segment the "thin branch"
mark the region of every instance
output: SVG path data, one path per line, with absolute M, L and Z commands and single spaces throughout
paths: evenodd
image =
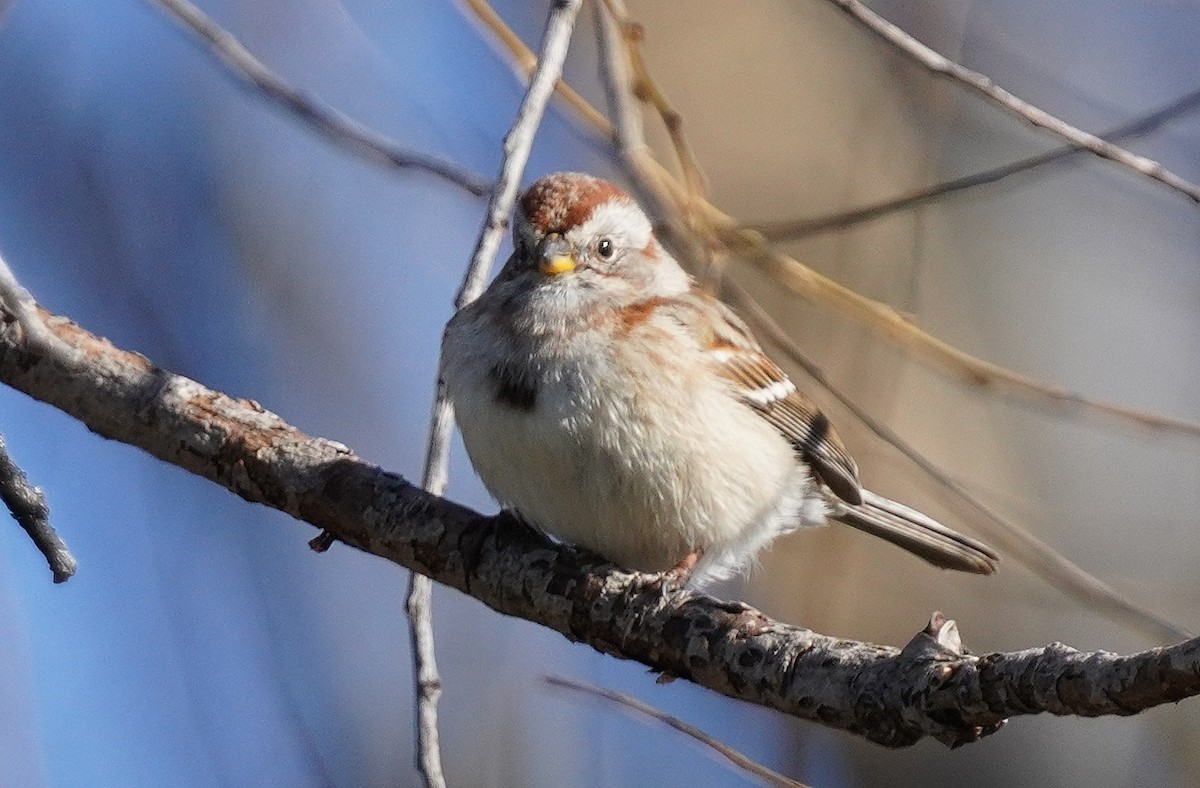
M 720 236 L 735 253 L 758 261 L 775 280 L 797 294 L 829 306 L 871 327 L 919 360 L 952 376 L 969 385 L 1005 394 L 1012 398 L 1056 407 L 1068 412 L 1106 417 L 1148 428 L 1176 431 L 1200 438 L 1200 423 L 1107 402 L 1089 399 L 1066 388 L 1041 381 L 971 355 L 929 334 L 915 325 L 911 319 L 890 306 L 863 296 L 855 291 L 816 273 L 793 258 L 769 247 L 758 234 L 738 227 L 720 230 Z
M 742 603 L 721 601 L 693 591 L 664 589 L 658 577 L 627 573 L 587 553 L 506 528 L 502 539 L 496 521 L 424 490 L 361 460 L 342 444 L 305 435 L 252 401 L 235 399 L 154 366 L 142 356 L 119 349 L 62 318 L 50 316 L 44 322 L 58 336 L 82 352 L 83 362 L 74 366 L 26 348 L 14 326 L 0 326 L 0 381 L 65 411 L 102 436 L 127 443 L 222 486 L 249 501 L 265 504 L 332 533 L 337 539 L 471 595 L 497 611 L 536 622 L 611 655 L 637 660 L 654 670 L 892 747 L 908 746 L 928 736 L 955 747 L 992 734 L 1006 717 L 1039 713 L 1088 716 L 1125 715 L 1200 694 L 1200 639 L 1128 656 L 1078 652 L 1058 644 L 1020 652 L 974 657 L 936 643 L 901 650 L 830 637 L 772 620 Z
M 291 86 L 255 57 L 237 38 L 214 22 L 188 0 L 146 0 L 158 6 L 206 45 L 208 50 L 225 66 L 227 73 L 253 89 L 257 94 L 270 99 L 331 141 L 351 153 L 394 169 L 418 169 L 440 177 L 477 196 L 481 196 L 489 190 L 487 183 L 452 162 L 437 156 L 410 149 L 354 120 L 345 114 Z
M 409 576 L 409 586 L 406 597 L 406 611 L 409 621 L 410 641 L 413 655 L 417 719 L 417 768 L 428 788 L 443 788 L 446 784 L 442 765 L 438 719 L 438 704 L 442 691 L 442 684 L 436 661 L 434 634 L 432 622 L 432 580 L 418 573 L 412 571 Z
M 683 118 L 650 74 L 642 50 L 645 33 L 644 27 L 629 18 L 623 0 L 604 0 L 596 5 L 601 72 L 610 109 L 616 119 L 616 143 L 626 168 L 637 187 L 639 199 L 665 220 L 666 227 L 659 228 L 660 238 L 666 230 L 665 243 L 683 259 L 697 261 L 698 277 L 706 289 L 713 290 L 722 278 L 727 257 L 707 243 L 693 243 L 690 238 L 711 238 L 711 230 L 706 226 L 701 206 L 707 201 L 707 179 L 684 131 Z M 689 230 L 682 232 L 676 227 L 680 221 L 664 208 L 661 191 L 644 186 L 659 177 L 647 163 L 652 160 L 644 140 L 641 115 L 634 103 L 639 101 L 655 111 L 668 134 L 679 168 L 683 175 L 684 202 L 675 206 Z
M 11 457 L 2 437 L 0 437 L 0 496 L 12 516 L 25 531 L 46 560 L 52 571 L 54 582 L 61 583 L 70 578 L 77 570 L 77 562 L 62 539 L 49 522 L 49 509 L 44 493 L 38 488 L 30 484 L 26 475 Z M 0 257 L 0 309 L 17 321 L 24 342 L 28 348 L 44 356 L 54 356 L 66 365 L 76 364 L 81 360 L 76 350 L 61 340 L 45 326 L 30 293 L 21 285 L 5 261 Z
M 1077 128 L 999 87 L 989 77 L 960 65 L 918 41 L 903 30 L 872 11 L 857 0 L 828 0 L 834 5 L 852 17 L 870 31 L 930 71 L 969 87 L 1003 110 L 1034 126 L 1048 131 L 1074 146 L 1109 160 L 1165 185 L 1195 202 L 1200 203 L 1200 187 L 1170 171 L 1157 161 L 1135 154 L 1100 137 Z
M 680 261 L 711 260 L 710 250 L 705 244 L 697 242 L 700 237 L 692 227 L 698 221 L 695 213 L 685 217 L 686 206 L 667 198 L 663 190 L 649 185 L 657 180 L 661 168 L 653 158 L 645 141 L 642 117 L 631 74 L 631 65 L 620 19 L 625 17 L 624 3 L 619 0 L 593 3 L 599 55 L 599 68 L 610 113 L 614 119 L 614 142 L 622 165 L 634 189 L 638 200 L 655 219 L 657 236 Z M 689 195 L 689 206 L 704 203 L 704 194 L 693 191 Z M 679 157 L 681 168 L 689 166 Z
M 409 622 L 410 642 L 414 667 L 413 675 L 417 714 L 416 741 L 416 766 L 427 788 L 445 788 L 446 784 L 442 765 L 438 719 L 438 704 L 442 691 L 442 683 L 437 666 L 432 618 L 432 580 L 416 571 L 409 573 L 409 585 L 406 595 L 406 612 Z M 434 495 L 442 495 L 447 487 L 450 440 L 453 427 L 453 412 L 439 379 L 435 387 L 437 391 L 427 444 L 422 487 Z
M 481 292 L 512 213 L 519 189 L 521 176 L 528 160 L 532 142 L 546 105 L 558 82 L 574 25 L 582 0 L 555 0 L 543 39 L 542 53 L 533 72 L 530 84 L 513 125 L 505 138 L 500 176 L 489 201 L 486 222 L 480 236 L 465 279 L 456 300 L 456 307 L 461 308 Z
M 632 77 L 629 83 L 630 89 L 636 98 L 652 107 L 659 115 L 676 152 L 687 193 L 695 200 L 704 200 L 707 196 L 707 181 L 683 129 L 683 117 L 674 107 L 665 93 L 650 76 L 642 49 L 645 33 L 644 27 L 630 19 L 621 0 L 602 0 L 619 27 Z
M 544 681 L 549 685 L 573 690 L 604 699 L 635 713 L 662 723 L 690 737 L 726 760 L 736 768 L 771 785 L 793 788 L 808 788 L 803 784 L 754 761 L 738 751 L 722 743 L 699 729 L 638 700 L 629 695 L 590 684 L 559 676 L 543 676 Z
M 553 89 L 561 74 L 575 22 L 583 0 L 567 0 L 555 4 L 549 14 L 542 44 L 542 51 L 513 125 L 505 138 L 499 178 L 489 200 L 487 217 L 456 298 L 456 308 L 460 309 L 478 297 L 485 284 L 505 229 L 508 225 L 536 132 Z M 437 788 L 445 785 L 438 745 L 437 702 L 442 690 L 435 661 L 430 603 L 432 590 L 430 578 L 414 572 L 410 577 L 407 605 L 416 668 L 418 705 L 418 750 L 419 768 L 427 786 Z M 433 495 L 443 495 L 448 482 L 449 451 L 453 424 L 453 410 L 440 379 L 437 383 L 422 486 Z
M 748 225 L 773 243 L 795 240 L 835 230 L 839 230 L 932 202 L 946 196 L 962 191 L 995 183 L 1014 175 L 1029 171 L 1083 152 L 1079 145 L 1069 144 L 998 167 L 954 179 L 867 206 L 826 216 L 807 219 L 794 219 Z M 1169 104 L 1134 120 L 1103 133 L 1100 137 L 1111 142 L 1143 136 L 1156 130 L 1169 121 L 1195 111 L 1200 105 L 1200 88 Z
M 0 498 L 18 524 L 22 527 L 45 558 L 52 572 L 54 583 L 61 583 L 70 578 L 77 571 L 77 562 L 61 538 L 49 522 L 49 509 L 43 491 L 30 484 L 26 475 L 12 460 L 4 440 L 0 436 Z
M 1150 429 L 1165 430 L 1200 436 L 1200 423 L 1112 403 L 1093 400 L 1059 386 L 1041 381 L 967 354 L 926 332 L 888 305 L 866 298 L 772 248 L 763 235 L 746 227 L 706 200 L 690 205 L 714 237 L 708 239 L 757 264 L 794 293 L 835 310 L 868 327 L 922 363 L 947 373 L 968 385 L 989 390 L 1013 398 L 1048 404 L 1076 414 L 1105 418 Z M 651 207 L 690 204 L 686 188 L 646 152 L 633 150 L 629 169 L 638 185 L 639 197 L 652 192 L 655 199 L 645 200 Z M 510 53 L 518 64 L 524 63 L 529 52 L 484 0 L 465 0 L 480 21 Z M 616 142 L 614 126 L 572 89 L 560 82 L 559 93 L 602 136 Z
M 1114 621 L 1120 622 L 1156 640 L 1170 642 L 1186 639 L 1190 633 L 1151 611 L 1136 604 L 1098 578 L 1077 565 L 1028 530 L 1006 519 L 982 502 L 962 484 L 948 475 L 894 431 L 873 417 L 837 387 L 759 303 L 741 288 L 727 281 L 724 295 L 752 325 L 758 335 L 767 338 L 837 400 L 872 433 L 899 451 L 939 485 L 971 508 L 982 519 L 977 523 L 989 539 L 1002 545 L 1006 553 L 1061 592 Z
M 486 0 L 464 0 L 476 20 L 486 30 L 490 32 L 503 51 L 512 58 L 518 72 L 526 79 L 532 74 L 538 60 L 534 54 L 492 8 Z M 609 121 L 584 98 L 562 80 L 555 84 L 555 91 L 586 123 L 607 138 L 612 139 L 615 132 Z

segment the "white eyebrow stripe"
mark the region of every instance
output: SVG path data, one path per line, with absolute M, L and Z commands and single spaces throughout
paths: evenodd
M 589 240 L 603 234 L 617 236 L 622 245 L 639 248 L 652 237 L 652 228 L 649 220 L 638 206 L 630 199 L 626 197 L 607 200 L 596 206 L 586 220 L 577 228 L 570 231 L 570 235 L 575 238 Z

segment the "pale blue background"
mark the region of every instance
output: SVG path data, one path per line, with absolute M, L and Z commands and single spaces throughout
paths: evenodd
M 140 1 L 0 3 L 0 253 L 43 304 L 179 373 L 263 404 L 303 430 L 345 442 L 374 463 L 419 477 L 438 338 L 481 221 L 484 203 L 425 174 L 388 172 L 341 152 L 231 81 L 203 50 L 153 7 Z M 401 569 L 339 545 L 320 557 L 306 547 L 313 530 L 119 444 L 102 440 L 62 413 L 0 388 L 0 427 L 18 461 L 49 494 L 54 522 L 81 562 L 78 576 L 58 587 L 18 527 L 0 520 L 0 786 L 413 786 L 411 684 Z M 748 785 L 677 735 L 540 685 L 543 673 L 563 673 L 635 693 L 762 761 L 824 788 L 860 784 L 985 785 L 1188 784 L 1197 728 L 1181 716 L 1099 721 L 1022 720 L 988 742 L 949 754 L 933 743 L 896 754 L 675 682 L 660 688 L 642 667 L 602 656 L 537 627 L 501 617 L 453 591 L 435 591 L 447 773 L 455 786 Z M 1096 394 L 1199 419 L 1200 224 L 1192 205 L 1107 166 L 1076 163 L 919 213 L 910 223 L 921 230 L 898 250 L 853 236 L 803 247 L 805 258 L 828 266 L 881 247 L 923 271 L 915 304 L 942 335 L 978 353 Z M 1196 443 L 1105 432 L 1011 406 L 949 412 L 923 395 L 910 408 L 883 406 L 937 447 L 959 443 L 941 459 L 1083 562 L 1196 628 Z M 428 1 L 215 0 L 203 6 L 288 80 L 404 143 L 449 157 L 490 179 L 523 86 L 456 4 Z M 709 2 L 649 29 L 682 77 L 671 85 L 698 137 L 719 204 L 743 200 L 743 215 L 776 219 L 798 211 L 772 188 L 780 180 L 857 205 L 889 157 L 919 153 L 925 176 L 955 175 L 1044 148 L 1049 142 L 972 100 L 919 88 L 902 94 L 913 139 L 884 140 L 880 162 L 865 143 L 888 108 L 877 107 L 830 131 L 863 146 L 861 173 L 803 160 L 782 170 L 750 134 L 821 79 L 763 83 L 759 62 L 709 64 L 703 35 L 670 36 L 691 15 L 736 38 L 741 11 Z M 1192 2 L 1080 3 L 1064 9 L 1019 3 L 878 4 L 881 10 L 1025 96 L 1097 129 L 1192 90 L 1200 70 L 1200 19 Z M 1133 648 L 1147 644 L 1100 624 L 1010 565 L 992 587 L 949 579 L 870 547 L 876 567 L 860 575 L 844 567 L 856 553 L 832 552 L 772 592 L 757 591 L 777 614 L 794 599 L 820 612 L 784 615 L 849 636 L 902 642 L 931 608 L 951 604 L 975 649 L 1024 647 L 1060 637 L 1086 647 Z M 614 175 L 607 149 L 557 108 L 543 126 L 525 179 L 567 167 Z M 871 55 L 840 65 L 928 86 L 919 73 L 886 55 L 838 14 L 761 1 L 745 7 L 796 24 L 802 12 Z M 1193 118 L 1138 147 L 1200 180 L 1200 127 Z M 778 145 L 813 146 L 847 104 L 839 93 L 822 99 Z M 716 76 L 765 91 L 752 115 L 691 104 L 723 90 Z M 527 41 L 537 42 L 547 3 L 496 4 Z M 492 507 L 458 451 L 450 494 L 481 509 Z M 568 71 L 595 98 L 593 43 L 586 23 Z M 891 376 L 851 355 L 849 369 L 878 384 L 947 386 L 921 373 Z M 891 272 L 862 272 L 872 296 Z M 764 40 L 768 53 L 800 44 Z M 833 330 L 808 339 L 838 344 Z M 722 145 L 747 154 L 735 164 Z

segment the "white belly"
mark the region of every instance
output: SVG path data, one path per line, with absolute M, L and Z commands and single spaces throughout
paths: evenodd
M 559 363 L 537 392 L 536 405 L 528 411 L 495 401 L 495 383 L 489 376 L 472 374 L 465 364 L 444 371 L 466 447 L 478 474 L 495 497 L 535 526 L 565 541 L 585 546 L 627 568 L 648 571 L 666 570 L 696 547 L 706 552 L 697 574 L 720 575 L 739 567 L 760 545 L 799 523 L 800 507 L 811 485 L 788 443 L 750 408 L 732 402 L 718 380 L 704 377 L 706 388 L 667 358 L 658 367 L 639 373 L 611 354 L 594 354 L 590 363 L 611 365 L 604 370 L 577 363 Z M 620 367 L 618 378 L 630 384 L 603 398 L 589 382 Z M 634 385 L 637 374 L 654 375 L 653 383 Z M 489 368 L 476 363 L 470 369 Z

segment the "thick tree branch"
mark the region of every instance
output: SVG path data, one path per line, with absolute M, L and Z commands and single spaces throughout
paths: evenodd
M 303 434 L 254 402 L 232 398 L 154 366 L 142 356 L 118 349 L 61 317 L 46 316 L 46 325 L 83 356 L 74 366 L 25 347 L 13 323 L 0 328 L 0 380 L 73 416 L 102 436 L 125 442 L 223 486 L 247 500 L 268 505 L 325 530 L 340 540 L 465 592 L 500 612 L 536 622 L 603 652 L 630 659 L 728 695 L 854 733 L 887 746 L 907 746 L 929 735 L 949 745 L 968 743 L 995 731 L 1005 718 L 1019 714 L 1127 715 L 1200 693 L 1200 639 L 1130 656 L 1078 652 L 1059 644 L 1021 652 L 975 657 L 959 653 L 945 625 L 921 634 L 903 650 L 837 639 L 774 621 L 746 605 L 687 591 L 665 592 L 655 578 L 625 572 L 585 553 L 554 545 L 437 496 L 359 459 L 344 445 Z

